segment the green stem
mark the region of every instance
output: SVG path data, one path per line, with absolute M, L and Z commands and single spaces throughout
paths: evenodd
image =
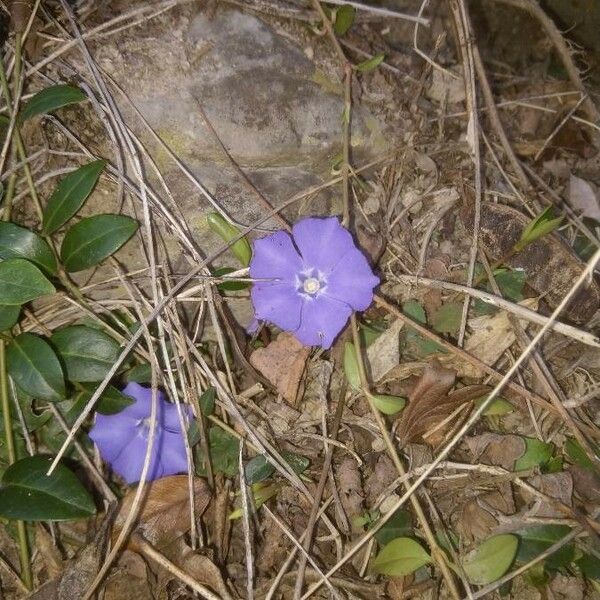
M 8 386 L 8 378 L 6 366 L 6 350 L 5 343 L 2 339 L 0 342 L 0 395 L 3 417 L 3 421 L 9 464 L 13 464 L 16 460 L 16 453 L 12 423 Z M 33 579 L 30 561 L 30 556 L 26 528 L 24 522 L 20 520 L 16 522 L 18 537 L 19 554 L 21 567 L 21 575 L 23 582 L 27 589 L 31 590 L 33 586 Z

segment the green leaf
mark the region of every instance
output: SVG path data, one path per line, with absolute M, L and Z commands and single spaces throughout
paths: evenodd
M 503 298 L 519 303 L 523 298 L 523 288 L 526 281 L 526 272 L 522 269 L 511 270 L 502 268 L 494 271 L 494 277 Z M 473 303 L 473 309 L 475 314 L 480 316 L 494 314 L 500 309 L 479 299 L 475 299 Z M 488 281 L 485 287 L 488 292 L 493 292 Z
M 35 233 L 26 228 L 18 226 L 13 223 L 4 221 L 0 221 L 0 259 L 9 259 L 20 258 L 29 260 L 49 273 L 55 274 L 57 269 L 56 259 L 49 245 L 45 240 Z
M 362 62 L 358 64 L 353 68 L 358 71 L 364 73 L 371 71 L 378 67 L 380 63 L 382 63 L 385 57 L 385 53 L 379 53 L 371 58 Z
M 514 412 L 514 408 L 511 403 L 506 400 L 502 398 L 495 398 L 488 406 L 483 413 L 483 415 L 488 416 L 503 416 L 510 413 Z M 485 396 L 475 401 L 476 409 L 486 400 L 487 396 Z
M 352 5 L 344 5 L 335 11 L 335 20 L 333 28 L 337 35 L 342 36 L 351 28 L 354 22 L 356 10 Z
M 266 483 L 260 482 L 251 486 L 252 498 L 255 509 L 259 508 L 267 501 L 274 496 L 281 490 L 281 486 L 276 483 Z M 229 515 L 229 520 L 235 520 L 241 517 L 243 514 L 242 508 L 238 508 Z
M 481 585 L 485 585 L 498 579 L 507 572 L 515 557 L 518 545 L 518 539 L 515 535 L 509 534 L 503 534 L 490 537 L 478 547 L 467 555 L 462 561 L 462 565 L 469 581 L 474 584 Z
M 112 415 L 120 412 L 135 402 L 134 399 L 122 393 L 113 386 L 109 386 L 102 394 L 95 405 L 96 412 L 105 415 Z M 69 411 L 78 416 L 92 397 L 96 390 L 96 386 L 87 384 L 89 385 L 82 385 L 83 389 L 76 394 L 73 407 Z
M 103 380 L 117 359 L 120 353 L 120 345 L 111 337 L 102 331 L 82 325 L 76 325 L 63 328 L 54 332 L 50 339 L 63 361 L 68 379 L 77 382 L 95 382 Z
M 5 331 L 12 328 L 18 321 L 20 315 L 21 307 L 18 305 L 0 305 L 0 332 Z
M 409 512 L 403 509 L 398 509 L 390 519 L 375 533 L 375 537 L 378 543 L 382 546 L 389 544 L 393 539 L 407 536 L 411 534 L 413 529 L 412 518 Z
M 431 324 L 435 330 L 441 333 L 455 334 L 459 329 L 462 316 L 463 305 L 459 303 L 447 303 L 439 307 L 432 316 Z
M 239 236 L 240 232 L 237 228 L 229 223 L 219 213 L 210 213 L 206 216 L 209 227 L 227 243 Z M 246 237 L 245 236 L 233 243 L 230 249 L 243 266 L 246 267 L 249 265 L 252 255 L 252 251 L 249 243 Z
M 275 466 L 268 462 L 264 455 L 259 455 L 249 460 L 244 469 L 247 484 L 250 485 L 264 480 L 270 477 L 275 471 Z
M 36 115 L 50 113 L 62 107 L 86 100 L 86 95 L 77 87 L 70 85 L 54 85 L 36 93 L 24 107 L 19 116 L 22 122 Z
M 599 473 L 599 470 L 596 463 L 590 458 L 585 450 L 581 446 L 578 441 L 569 437 L 565 443 L 564 448 L 570 460 L 575 464 L 585 469 Z M 600 453 L 596 449 L 597 455 L 600 455 Z
M 217 426 L 213 426 L 209 430 L 210 451 L 211 455 L 213 469 L 218 472 L 221 472 L 229 476 L 235 476 L 238 471 L 239 440 Z
M 372 568 L 377 573 L 397 577 L 401 577 L 410 574 L 431 561 L 431 557 L 417 541 L 407 537 L 400 537 L 393 540 L 383 547 L 372 563 Z
M 114 253 L 130 239 L 138 229 L 138 223 L 133 219 L 124 215 L 108 214 L 102 214 L 83 219 L 68 230 L 63 241 L 61 249 L 61 258 L 65 269 L 69 272 L 77 272 L 95 266 Z
M 520 539 L 520 541 L 516 558 L 519 563 L 526 564 L 533 559 L 570 533 L 572 528 L 564 525 L 549 524 L 522 529 L 516 532 Z M 556 570 L 566 566 L 572 562 L 575 556 L 575 549 L 574 544 L 567 544 L 545 559 L 545 564 L 547 568 Z
M 554 448 L 553 444 L 543 442 L 535 438 L 523 437 L 526 444 L 526 448 L 524 453 L 520 458 L 515 461 L 514 470 L 516 471 L 527 470 L 539 465 L 543 465 L 549 461 L 552 456 Z
M 343 362 L 344 371 L 349 384 L 355 391 L 361 389 L 361 384 L 359 372 L 358 361 L 355 346 L 349 342 L 345 342 Z
M 395 414 L 403 409 L 406 403 L 405 399 L 398 396 L 382 394 L 372 394 L 373 402 L 377 409 L 384 414 L 389 415 Z
M 402 305 L 402 311 L 408 316 L 420 324 L 425 325 L 427 321 L 425 310 L 423 308 L 420 303 L 415 300 L 409 300 Z
M 600 581 L 600 559 L 593 555 L 585 554 L 582 557 L 575 561 L 575 563 L 583 575 L 589 579 L 597 582 Z
M 229 281 L 225 281 L 221 283 L 217 284 L 217 288 L 221 291 L 238 291 L 246 289 L 250 287 L 250 283 L 245 281 L 238 281 L 233 280 Z M 235 271 L 235 269 L 228 267 L 224 267 L 215 270 L 211 273 L 215 277 L 221 277 Z
M 28 521 L 62 521 L 89 517 L 96 513 L 94 502 L 85 488 L 73 472 L 62 463 L 58 464 L 50 477 L 46 474 L 53 457 L 37 455 L 19 460 L 8 468 L 3 475 L 0 490 L 0 516 L 7 519 L 16 519 Z
M 27 260 L 16 258 L 0 262 L 0 304 L 7 305 L 20 305 L 38 298 L 55 292 L 55 288 L 37 267 Z
M 125 373 L 125 378 L 127 382 L 144 383 L 150 383 L 152 378 L 152 371 L 150 363 L 144 363 L 136 365 L 130 369 Z
M 296 474 L 301 475 L 310 465 L 310 460 L 303 456 L 293 452 L 286 451 L 282 451 L 281 454 L 282 456 Z
M 207 417 L 213 414 L 215 408 L 216 390 L 214 387 L 210 387 L 204 391 L 200 397 L 199 401 L 201 410 L 203 416 Z
M 52 347 L 42 338 L 30 333 L 23 333 L 12 340 L 7 349 L 7 363 L 9 374 L 20 389 L 35 398 L 53 401 L 64 399 L 65 395 L 65 383 L 61 365 Z
M 528 224 L 523 231 L 519 240 L 514 247 L 515 252 L 520 252 L 528 245 L 558 228 L 563 220 L 563 216 L 555 218 L 553 212 L 553 208 L 550 206 Z
M 49 199 L 43 215 L 43 232 L 48 235 L 56 231 L 77 213 L 91 193 L 95 186 L 106 163 L 104 160 L 97 160 L 80 167 L 62 179 Z

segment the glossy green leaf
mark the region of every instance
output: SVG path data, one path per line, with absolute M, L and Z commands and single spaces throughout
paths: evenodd
M 50 113 L 62 107 L 86 100 L 86 95 L 77 87 L 70 85 L 65 85 L 61 84 L 52 86 L 44 89 L 34 95 L 24 107 L 21 112 L 20 119 L 24 121 L 36 115 Z
M 348 382 L 351 388 L 357 390 L 361 389 L 361 385 L 358 362 L 356 351 L 354 344 L 347 342 L 345 343 L 343 361 L 344 371 Z
M 209 227 L 227 243 L 238 237 L 240 232 L 237 228 L 228 222 L 218 213 L 210 213 L 206 216 Z M 252 255 L 252 251 L 249 243 L 246 237 L 242 237 L 231 245 L 230 249 L 243 266 L 246 267 L 249 265 Z
M 354 67 L 357 71 L 364 73 L 369 72 L 375 69 L 382 63 L 385 58 L 385 53 L 379 53 L 371 58 L 362 62 L 358 64 Z
M 494 277 L 503 298 L 516 302 L 523 300 L 523 288 L 526 281 L 526 272 L 522 269 L 511 270 L 502 268 L 494 270 Z M 479 299 L 474 299 L 473 304 L 474 313 L 479 316 L 488 314 L 489 315 L 497 313 L 500 309 Z M 491 286 L 488 281 L 485 287 L 488 292 L 493 293 Z
M 296 453 L 287 451 L 282 451 L 281 454 L 284 459 L 296 474 L 301 475 L 310 465 L 310 461 L 308 458 Z
M 96 412 L 105 415 L 112 415 L 120 412 L 135 402 L 133 398 L 122 393 L 113 386 L 109 386 L 102 394 L 95 405 Z M 82 386 L 83 390 L 79 391 L 74 398 L 74 403 L 72 407 L 69 411 L 77 417 L 92 397 L 96 390 L 96 385 L 88 384 Z
M 479 546 L 468 554 L 462 561 L 462 565 L 469 581 L 474 584 L 481 585 L 485 585 L 497 580 L 508 571 L 516 555 L 518 544 L 518 538 L 510 533 L 493 536 L 486 540 Z
M 553 208 L 550 206 L 528 224 L 523 231 L 519 240 L 514 246 L 515 252 L 520 252 L 528 245 L 558 228 L 563 220 L 563 216 L 554 218 Z
M 549 461 L 552 456 L 554 448 L 553 444 L 542 442 L 536 438 L 524 437 L 526 448 L 524 453 L 520 458 L 515 461 L 514 470 L 518 471 L 530 469 L 536 466 L 543 465 Z
M 393 540 L 383 547 L 372 563 L 372 568 L 377 573 L 397 577 L 401 577 L 410 574 L 431 561 L 431 557 L 417 541 L 407 537 L 401 537 Z
M 43 232 L 47 235 L 56 231 L 77 213 L 91 193 L 95 186 L 106 163 L 104 160 L 97 160 L 80 167 L 62 179 L 49 199 L 43 214 Z
M 388 415 L 392 415 L 397 413 L 403 409 L 406 403 L 405 399 L 398 396 L 382 394 L 373 394 L 372 396 L 373 402 L 377 409 L 384 414 Z
M 49 477 L 46 473 L 52 461 L 52 456 L 35 455 L 20 460 L 9 467 L 3 475 L 0 490 L 0 516 L 7 519 L 16 519 L 28 521 L 62 521 L 91 517 L 96 511 L 94 502 L 85 488 L 73 472 L 60 462 Z
M 356 10 L 352 5 L 343 5 L 335 11 L 335 19 L 333 27 L 336 34 L 342 37 L 351 28 L 354 22 Z
M 5 331 L 12 328 L 18 321 L 20 315 L 21 307 L 18 305 L 0 305 L 0 332 Z
M 510 413 L 514 412 L 514 408 L 512 404 L 506 400 L 502 398 L 495 398 L 487 407 L 483 413 L 483 415 L 488 416 L 503 416 Z M 487 398 L 487 396 L 485 396 L 475 401 L 475 406 L 478 408 Z
M 565 525 L 550 524 L 545 525 L 530 527 L 515 532 L 519 537 L 520 541 L 516 558 L 519 563 L 526 564 L 533 559 L 570 533 L 572 529 Z M 575 556 L 575 549 L 574 544 L 567 544 L 551 555 L 546 558 L 544 562 L 547 568 L 556 570 L 565 567 L 571 563 Z
M 394 539 L 409 536 L 413 531 L 412 518 L 410 512 L 403 509 L 398 509 L 390 519 L 375 533 L 375 537 L 378 543 L 382 546 L 389 544 Z
M 116 361 L 120 353 L 120 345 L 112 337 L 100 330 L 82 325 L 76 325 L 63 328 L 54 332 L 51 337 L 51 341 L 63 362 L 66 369 L 67 378 L 72 381 L 81 382 L 93 382 L 102 381 Z
M 50 345 L 42 337 L 29 333 L 23 333 L 12 340 L 7 349 L 7 364 L 9 373 L 18 387 L 26 393 L 35 398 L 53 401 L 64 399 L 65 395 L 65 383 L 62 368 L 58 358 Z
M 0 259 L 9 259 L 20 258 L 29 260 L 49 273 L 54 274 L 57 269 L 56 259 L 49 245 L 45 240 L 35 233 L 26 228 L 18 226 L 13 223 L 4 221 L 0 221 Z
M 441 333 L 455 334 L 459 329 L 462 316 L 463 304 L 450 302 L 442 305 L 433 313 L 431 321 L 432 327 L 437 331 Z
M 67 231 L 61 247 L 61 258 L 65 269 L 69 272 L 77 272 L 97 265 L 122 247 L 134 234 L 138 228 L 138 223 L 133 219 L 124 215 L 108 214 L 103 214 L 86 218 L 76 224 Z
M 258 455 L 247 462 L 244 471 L 245 471 L 246 483 L 249 485 L 262 481 L 270 477 L 275 471 L 275 467 L 262 455 Z
M 16 258 L 0 262 L 0 304 L 5 305 L 20 305 L 38 298 L 55 292 L 55 288 L 35 265 L 28 261 L 20 258 Z
M 235 476 L 238 471 L 239 440 L 219 427 L 214 426 L 209 429 L 210 450 L 213 469 L 218 472 L 221 472 L 229 476 Z

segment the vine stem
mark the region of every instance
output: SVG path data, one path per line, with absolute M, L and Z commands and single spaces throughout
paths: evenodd
M 8 385 L 8 376 L 6 358 L 6 344 L 5 340 L 0 340 L 0 401 L 2 409 L 3 421 L 9 466 L 17 460 L 12 421 Z M 33 576 L 31 568 L 29 547 L 26 526 L 24 521 L 16 521 L 19 555 L 21 570 L 21 577 L 26 589 L 31 590 L 33 586 Z M 20 86 L 21 68 L 21 34 L 17 33 L 15 41 L 15 86 L 18 95 Z M 3 217 L 8 220 L 16 181 L 16 175 L 12 175 L 9 180 L 4 202 L 7 209 Z M 0 77 L 7 104 L 10 108 L 10 94 L 5 74 L 4 65 L 0 57 Z M 15 128 L 12 134 L 18 133 Z
M 391 437 L 386 423 L 381 413 L 376 407 L 373 400 L 373 396 L 370 390 L 362 353 L 361 344 L 356 317 L 353 313 L 351 317 L 351 329 L 356 353 L 359 376 L 361 384 L 361 390 L 366 397 L 387 449 L 397 471 L 404 483 L 406 490 L 410 489 L 410 484 L 406 477 L 406 471 Z M 461 596 L 444 553 L 440 548 L 421 505 L 416 495 L 412 493 L 410 500 L 430 549 L 433 561 L 439 567 L 453 600 L 460 600 Z

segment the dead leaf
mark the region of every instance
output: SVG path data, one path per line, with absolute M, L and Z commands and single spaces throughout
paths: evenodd
M 462 508 L 460 518 L 457 522 L 458 531 L 462 540 L 463 536 L 467 542 L 477 541 L 482 540 L 487 538 L 498 523 L 496 519 L 489 510 L 480 505 L 478 498 L 474 498 L 466 503 Z
M 35 547 L 39 552 L 46 569 L 48 579 L 53 579 L 61 574 L 64 568 L 62 557 L 50 534 L 46 530 L 43 524 L 37 523 L 35 527 L 36 535 Z
M 294 404 L 299 394 L 303 375 L 310 352 L 310 348 L 303 345 L 290 333 L 283 332 L 278 335 L 276 340 L 272 342 L 265 348 L 259 348 L 250 355 L 250 364 L 259 371 L 272 383 L 287 402 Z
M 512 470 L 515 461 L 523 455 L 526 449 L 526 445 L 525 441 L 522 437 L 515 435 L 502 435 L 488 432 L 481 435 L 470 437 L 466 439 L 467 444 L 471 452 L 474 456 L 474 461 L 493 466 L 500 466 L 508 470 Z
M 104 600 L 120 600 L 124 598 L 128 600 L 144 600 L 153 597 L 151 584 L 148 569 L 145 561 L 141 556 L 134 552 L 125 550 L 119 558 L 116 568 L 112 571 L 111 576 L 106 579 L 106 583 L 103 590 L 103 596 Z
M 345 513 L 349 520 L 361 514 L 363 510 L 363 501 L 364 497 L 362 487 L 361 475 L 357 463 L 353 457 L 345 457 L 335 469 L 336 478 L 338 483 L 340 499 Z
M 464 349 L 469 353 L 488 365 L 493 366 L 508 348 L 515 342 L 516 336 L 508 314 L 503 311 L 493 315 L 486 315 L 469 320 L 469 326 L 472 332 L 465 342 Z M 518 304 L 533 309 L 538 305 L 537 299 L 526 299 Z M 521 320 L 521 325 L 526 326 L 527 321 Z
M 569 182 L 569 199 L 572 205 L 582 216 L 591 218 L 600 221 L 600 207 L 597 189 L 592 184 L 585 180 L 571 174 Z
M 530 479 L 531 485 L 547 496 L 555 499 L 567 506 L 572 506 L 573 481 L 570 472 L 561 472 L 559 473 L 554 473 L 538 475 Z M 527 511 L 528 516 L 539 518 L 562 518 L 566 514 L 550 501 L 534 496 L 534 503 L 531 509 Z M 525 491 L 524 495 L 529 496 Z
M 514 269 L 524 269 L 528 283 L 552 308 L 556 308 L 584 270 L 585 265 L 571 250 L 558 234 L 554 233 L 543 237 L 528 246 L 526 250 L 509 259 L 506 264 Z M 491 261 L 500 260 L 507 255 L 520 237 L 521 233 L 531 219 L 511 207 L 486 202 L 481 204 L 480 240 Z M 566 318 L 579 323 L 587 322 L 600 306 L 600 289 L 596 281 L 584 283 L 564 311 Z M 466 203 L 460 214 L 466 227 L 471 228 L 473 220 L 471 203 Z
M 443 368 L 437 359 L 428 364 L 409 397 L 408 405 L 401 414 L 398 433 L 403 446 L 415 440 L 432 430 L 454 412 L 458 407 L 467 402 L 485 395 L 489 388 L 485 386 L 468 386 L 448 393 L 455 381 L 456 375 L 455 371 Z M 440 430 L 435 439 L 426 439 L 429 444 L 435 445 L 439 436 L 445 432 Z
M 458 77 L 454 78 L 444 71 L 435 68 L 432 73 L 431 83 L 426 93 L 428 98 L 441 103 L 453 104 L 463 102 L 466 94 L 463 80 L 457 70 Z
M 190 505 L 189 480 L 187 475 L 178 475 L 159 479 L 149 483 L 142 500 L 142 504 L 135 522 L 134 530 L 141 535 L 156 548 L 160 548 L 171 543 L 190 529 Z M 193 484 L 194 506 L 198 518 L 210 503 L 211 493 L 205 479 L 195 478 Z M 136 490 L 134 488 L 129 491 L 123 499 L 115 521 L 113 532 L 113 538 L 117 537 L 131 509 Z
M 551 591 L 553 600 L 584 600 L 585 594 L 584 582 L 583 578 L 563 575 L 558 572 L 549 583 L 549 587 Z
M 400 363 L 400 348 L 399 335 L 403 325 L 403 321 L 397 320 L 391 324 L 391 326 L 374 341 L 367 349 L 367 357 L 372 379 L 375 383 Z

